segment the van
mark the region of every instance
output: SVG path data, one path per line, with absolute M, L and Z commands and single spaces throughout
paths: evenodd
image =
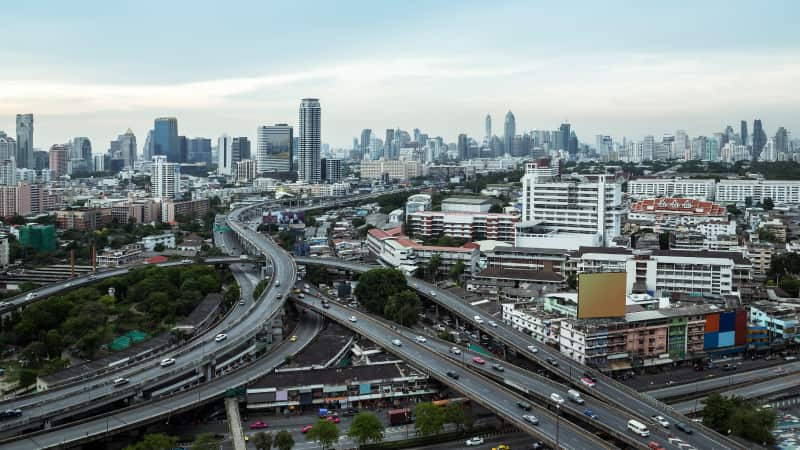
M 570 400 L 578 404 L 584 404 L 584 400 L 581 396 L 581 393 L 578 391 L 573 389 L 569 389 L 567 393 Z
M 632 419 L 627 422 L 627 426 L 628 430 L 632 431 L 640 436 L 645 437 L 649 436 L 649 431 L 647 427 L 642 423 L 638 421 Z

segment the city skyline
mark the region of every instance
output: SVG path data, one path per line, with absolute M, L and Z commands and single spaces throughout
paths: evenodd
M 800 67 L 795 62 L 800 39 L 788 31 L 796 4 L 780 1 L 752 21 L 745 2 L 693 4 L 689 2 L 642 6 L 628 2 L 615 2 L 611 7 L 582 3 L 580 9 L 507 2 L 495 7 L 467 1 L 456 8 L 430 2 L 383 6 L 368 13 L 379 34 L 361 24 L 363 2 L 346 2 L 338 8 L 322 3 L 307 11 L 293 5 L 251 3 L 218 11 L 201 4 L 189 9 L 185 3 L 159 5 L 159 18 L 148 14 L 154 3 L 120 6 L 90 1 L 75 5 L 52 3 L 17 5 L 8 13 L 9 32 L 36 29 L 27 39 L 0 51 L 11 62 L 0 77 L 0 129 L 10 132 L 16 114 L 32 112 L 36 117 L 36 147 L 45 149 L 78 136 L 90 137 L 95 153 L 129 127 L 143 139 L 156 117 L 178 117 L 183 135 L 215 138 L 224 133 L 255 138 L 257 126 L 275 123 L 294 125 L 298 98 L 316 97 L 325 103 L 322 141 L 345 149 L 361 129 L 421 128 L 454 143 L 460 133 L 482 138 L 486 113 L 500 119 L 509 110 L 514 112 L 518 130 L 553 129 L 566 120 L 574 125 L 584 143 L 597 133 L 634 139 L 685 128 L 691 135 L 708 134 L 742 120 L 762 119 L 769 136 L 781 125 L 791 130 L 800 128 L 796 115 Z M 255 26 L 259 17 L 281 14 L 293 17 L 301 13 L 308 26 L 293 30 L 291 20 L 264 28 Z M 188 25 L 213 17 L 223 32 L 196 35 Z M 132 35 L 119 37 L 115 18 L 123 16 L 127 22 L 141 19 Z M 707 27 L 708 16 L 721 23 L 749 23 L 756 28 L 745 34 L 737 27 Z M 240 57 L 249 62 L 233 72 L 214 62 L 224 55 L 226 61 Z M 261 48 L 283 52 L 286 57 L 252 61 Z M 412 40 L 401 25 L 406 20 L 420 28 Z M 310 27 L 310 38 L 336 35 L 335 39 L 296 39 Z M 490 26 L 506 20 L 510 26 Z M 160 27 L 171 19 L 172 29 Z M 244 7 L 252 14 L 237 14 Z

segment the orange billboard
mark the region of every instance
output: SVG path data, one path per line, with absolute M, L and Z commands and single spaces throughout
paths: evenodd
M 603 272 L 599 273 L 585 273 L 579 274 L 577 318 L 581 319 L 586 318 L 599 318 L 624 317 L 626 310 L 626 286 L 627 276 L 626 272 Z

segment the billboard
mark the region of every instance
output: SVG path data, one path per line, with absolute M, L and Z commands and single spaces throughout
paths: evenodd
M 626 310 L 626 288 L 627 276 L 626 272 L 603 272 L 599 273 L 579 273 L 578 302 L 577 318 L 581 319 L 586 318 L 597 318 L 624 317 Z
M 262 222 L 268 224 L 295 224 L 304 223 L 304 212 L 300 211 L 271 211 L 263 213 Z

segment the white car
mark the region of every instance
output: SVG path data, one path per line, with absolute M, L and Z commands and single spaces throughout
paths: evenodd
M 173 365 L 175 363 L 175 359 L 173 358 L 165 358 L 167 359 L 163 359 L 160 363 L 161 367 L 165 367 Z
M 436 292 L 435 291 L 431 291 L 430 294 L 430 295 L 434 297 L 436 296 Z
M 182 262 L 184 264 L 192 264 L 193 262 L 193 260 L 191 259 L 183 259 Z
M 424 343 L 426 342 L 426 338 L 418 335 L 418 336 L 415 337 L 415 341 L 419 343 Z
M 659 415 L 650 416 L 652 420 L 660 425 L 665 428 L 669 428 L 670 424 L 663 416 Z
M 523 419 L 534 425 L 538 425 L 539 422 L 537 417 L 533 415 L 523 415 Z
M 551 400 L 556 403 L 560 405 L 564 403 L 565 401 L 563 397 L 556 393 L 552 393 L 550 397 Z
M 460 355 L 462 352 L 459 348 L 455 347 L 451 347 L 449 351 L 451 353 L 455 355 Z
M 390 342 L 393 344 L 393 345 L 398 347 L 402 346 L 402 342 L 400 340 L 396 339 L 395 339 Z
M 533 353 L 538 353 L 538 348 L 532 345 L 527 346 L 528 350 L 532 352 Z
M 481 437 L 473 437 L 465 441 L 466 446 L 476 446 L 484 444 L 484 439 Z
M 484 321 L 481 317 L 476 315 L 474 318 L 475 322 L 479 324 L 483 324 L 484 322 Z
M 218 334 L 215 338 L 215 342 L 219 342 L 223 341 L 228 338 L 227 334 L 221 333 L 222 334 Z
M 349 321 L 351 322 L 355 322 L 353 323 L 357 322 L 357 318 L 354 316 L 350 316 Z
M 489 322 L 488 320 L 488 324 L 492 327 L 496 327 L 498 326 L 496 322 L 490 320 Z

